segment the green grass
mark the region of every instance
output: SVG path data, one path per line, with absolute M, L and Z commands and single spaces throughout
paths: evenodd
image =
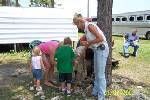
M 139 44 L 140 46 L 139 50 L 138 55 L 135 59 L 135 57 L 123 58 L 125 57 L 121 56 L 119 52 L 122 52 L 123 38 L 121 37 L 113 36 L 113 41 L 114 39 L 115 43 L 113 51 L 113 58 L 120 60 L 119 65 L 119 67 L 113 70 L 112 73 L 115 74 L 127 77 L 134 80 L 136 82 L 142 82 L 145 84 L 146 84 L 150 85 L 150 44 L 150 40 L 140 40 Z M 39 100 L 39 97 L 35 97 L 34 94 L 34 92 L 29 91 L 29 84 L 31 80 L 32 82 L 32 75 L 28 75 L 28 76 L 13 78 L 11 84 L 10 83 L 9 87 L 4 87 L 0 88 L 0 99 L 5 100 L 11 100 L 15 97 L 19 95 L 29 98 L 29 100 Z M 24 67 L 27 67 L 27 60 L 29 56 L 29 53 L 26 51 L 21 51 L 23 52 L 14 53 L 16 52 L 4 53 L 0 53 L 0 65 L 10 64 L 10 65 L 14 62 L 20 62 L 21 64 L 24 63 Z M 50 88 L 44 87 L 44 91 L 47 98 L 48 99 L 49 99 L 58 95 L 62 95 L 64 100 L 74 100 L 78 99 L 79 100 L 83 100 L 83 97 L 80 95 L 75 95 L 72 97 L 67 97 L 64 95 L 60 94 L 57 90 Z M 148 95 L 150 94 L 150 89 L 148 88 L 146 88 L 144 92 Z M 131 52 L 132 54 L 133 49 L 131 48 L 129 48 L 129 52 Z M 80 36 L 82 35 L 81 33 Z M 14 100 L 16 100 L 15 98 Z
M 147 84 L 150 84 L 150 76 L 149 78 L 150 74 L 150 40 L 140 40 L 139 43 L 140 47 L 138 51 L 138 56 L 136 57 L 132 57 L 130 56 L 129 58 L 125 58 L 122 56 L 121 56 L 119 52 L 120 52 L 124 51 L 122 50 L 123 42 L 123 37 L 119 37 L 113 36 L 113 41 L 114 39 L 115 43 L 112 56 L 116 59 L 120 60 L 120 63 L 118 69 L 114 70 L 113 69 L 113 74 L 117 74 L 125 76 L 135 80 L 135 81 L 139 82 L 143 82 Z M 133 48 L 131 46 L 129 49 L 130 54 L 131 53 L 133 52 Z
M 11 51 L 13 52 L 1 53 L 0 54 L 0 64 L 5 64 L 9 63 L 19 60 L 21 60 L 23 64 L 23 61 L 25 63 L 29 56 L 29 53 L 26 51 L 19 52 L 15 52 Z

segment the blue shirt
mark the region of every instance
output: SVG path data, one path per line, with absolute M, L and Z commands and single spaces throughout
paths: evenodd
M 137 34 L 133 35 L 132 33 L 126 33 L 125 37 L 126 36 L 127 36 L 127 40 L 128 42 L 132 42 L 138 40 L 139 40 L 139 36 L 135 35 Z

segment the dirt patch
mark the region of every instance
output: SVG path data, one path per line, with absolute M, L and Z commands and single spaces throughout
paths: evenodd
M 1 64 L 0 67 L 0 87 L 8 87 L 12 81 L 14 77 L 17 77 L 21 75 L 22 74 L 26 73 L 27 75 L 26 71 L 27 73 L 28 71 L 26 64 L 15 62 L 10 62 L 12 63 L 5 64 Z
M 38 97 L 34 97 L 34 92 L 29 91 L 29 87 L 31 80 L 32 82 L 32 76 L 30 72 L 29 74 L 28 68 L 26 63 L 12 62 L 11 63 L 5 64 L 1 64 L 0 67 L 0 92 L 2 91 L 1 95 L 4 99 L 2 100 L 8 100 L 14 98 L 21 98 L 25 97 L 29 100 L 38 100 Z M 149 89 L 150 91 L 150 85 L 140 82 L 138 83 L 126 77 L 124 77 L 120 75 L 113 75 L 112 78 L 112 85 L 109 87 L 108 87 L 106 95 L 106 100 L 149 100 L 149 96 L 150 94 Z M 75 81 L 74 86 L 74 90 L 72 98 L 76 98 L 74 99 L 67 99 L 70 100 L 76 100 L 80 98 L 80 99 L 85 100 L 94 100 L 94 99 L 91 95 L 92 86 L 91 83 L 92 83 L 91 80 L 82 80 L 82 82 L 76 83 Z M 45 100 L 50 100 L 50 98 L 54 98 L 60 96 L 58 97 L 64 98 L 61 100 L 64 100 L 65 96 L 59 93 L 58 90 L 52 89 L 53 88 L 48 88 L 44 86 L 43 88 L 47 99 Z M 26 96 L 27 94 L 31 96 L 28 97 Z M 18 100 L 22 100 L 24 99 L 20 99 Z

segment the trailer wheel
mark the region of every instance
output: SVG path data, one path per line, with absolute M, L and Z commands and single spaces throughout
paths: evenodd
M 146 39 L 149 40 L 150 40 L 150 32 L 149 30 L 146 34 Z

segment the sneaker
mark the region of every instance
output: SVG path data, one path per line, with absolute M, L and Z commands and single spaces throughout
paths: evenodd
M 66 88 L 62 89 L 61 88 L 59 89 L 60 93 L 64 93 L 62 94 L 66 93 Z
M 34 87 L 32 85 L 30 88 L 30 91 L 33 91 L 34 89 Z
M 66 89 L 65 88 L 60 90 L 63 92 L 66 92 Z
M 132 56 L 136 57 L 137 55 L 138 54 L 135 53 L 131 54 Z
M 40 98 L 42 100 L 44 100 L 46 98 L 43 94 Z
M 71 96 L 71 91 L 69 90 L 67 90 L 67 96 Z
M 129 54 L 124 54 L 124 57 L 128 58 L 129 56 Z
M 36 88 L 36 91 L 42 91 L 42 87 L 40 86 Z

